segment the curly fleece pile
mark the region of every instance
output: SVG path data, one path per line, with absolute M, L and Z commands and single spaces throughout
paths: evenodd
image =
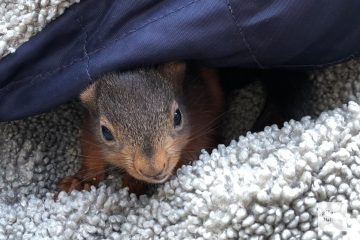
M 52 199 L 56 182 L 63 176 L 74 173 L 79 167 L 78 129 L 80 118 L 79 104 L 75 103 L 62 106 L 56 111 L 24 120 L 0 124 L 0 211 L 0 239 L 250 239 L 313 239 L 317 236 L 321 239 L 331 239 L 335 237 L 324 231 L 318 231 L 317 203 L 324 201 L 348 203 L 348 216 L 350 229 L 358 229 L 360 204 L 360 105 L 352 101 L 334 110 L 321 113 L 317 119 L 304 118 L 300 121 L 289 121 L 280 130 L 276 126 L 266 127 L 264 131 L 243 136 L 226 146 L 221 145 L 210 154 L 203 152 L 198 160 L 191 166 L 183 166 L 170 181 L 160 187 L 152 197 L 143 196 L 138 199 L 120 186 L 120 182 L 115 178 L 88 192 L 60 193 L 58 201 Z M 331 87 L 356 86 L 360 81 L 360 62 L 351 62 L 314 74 L 314 87 L 330 76 L 333 81 L 323 82 L 324 88 L 331 92 Z M 333 104 L 337 101 L 329 95 L 328 104 Z M 353 98 L 352 91 L 347 91 L 348 97 Z M 350 81 L 340 81 L 341 76 L 345 77 Z M 325 107 L 327 102 L 320 105 Z
M 10 53 L 13 53 L 22 44 L 29 40 L 29 38 L 40 31 L 51 21 L 62 14 L 65 10 L 67 8 L 73 4 L 78 2 L 81 0 L 2 0 L 0 3 L 0 58 L 5 56 Z
M 312 74 L 313 83 L 309 93 L 309 113 L 321 113 L 315 120 L 305 116 L 301 121 L 289 121 L 280 130 L 275 126 L 267 127 L 263 132 L 248 134 L 225 146 L 221 145 L 210 154 L 205 151 L 193 165 L 182 167 L 170 181 L 160 187 L 152 197 L 143 196 L 138 199 L 123 188 L 115 177 L 88 192 L 74 192 L 68 196 L 61 192 L 57 201 L 52 200 L 56 182 L 62 177 L 76 172 L 79 166 L 79 154 L 78 141 L 80 113 L 77 102 L 62 106 L 58 110 L 24 120 L 0 124 L 0 239 L 316 239 L 341 239 L 344 235 L 334 235 L 327 231 L 320 231 L 318 227 L 317 205 L 323 201 L 347 203 L 348 235 L 356 236 L 360 219 L 360 107 L 358 97 L 360 82 L 360 62 L 353 61 Z M 9 44 L 3 52 L 12 51 Z

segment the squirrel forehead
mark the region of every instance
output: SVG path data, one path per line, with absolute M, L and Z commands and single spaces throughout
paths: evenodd
M 151 110 L 165 110 L 175 98 L 175 92 L 176 90 L 171 82 L 162 75 L 155 71 L 147 70 L 149 71 L 140 70 L 135 72 L 115 73 L 107 75 L 99 81 L 97 92 L 99 103 L 105 106 L 110 105 L 114 105 L 113 107 L 120 105 L 124 108 L 135 111 L 139 109 L 145 110 L 143 108 Z
M 169 117 L 169 111 L 176 97 L 176 90 L 173 83 L 160 74 L 150 71 L 138 71 L 136 72 L 114 73 L 104 76 L 96 85 L 97 102 L 99 113 L 107 118 L 113 124 L 115 124 L 132 134 L 136 132 L 146 132 L 149 130 L 159 130 L 165 127 Z

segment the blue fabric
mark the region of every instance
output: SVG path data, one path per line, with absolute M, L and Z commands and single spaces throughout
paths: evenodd
M 152 0 L 135 1 L 131 0 L 115 1 L 84 0 L 69 9 L 60 17 L 12 54 L 0 61 L 0 120 L 17 119 L 46 111 L 77 96 L 79 92 L 97 77 L 105 72 L 117 69 L 123 70 L 144 65 L 160 63 L 175 60 L 191 60 L 202 64 L 219 67 L 226 66 L 236 66 L 251 68 L 306 67 L 323 66 L 343 61 L 359 55 L 360 42 L 360 0 L 338 1 L 313 1 L 279 0 L 268 1 L 256 0 L 251 1 L 237 0 L 172 0 L 168 1 Z

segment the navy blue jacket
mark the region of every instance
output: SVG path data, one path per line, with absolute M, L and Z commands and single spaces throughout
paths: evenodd
M 192 60 L 202 64 L 213 66 L 238 66 L 246 68 L 303 67 L 325 66 L 346 60 L 359 55 L 360 45 L 360 1 L 322 0 L 315 1 L 277 0 L 268 1 L 260 0 L 170 0 L 166 1 L 154 0 L 83 0 L 78 4 L 74 5 L 61 16 L 12 54 L 0 60 L 0 121 L 16 119 L 46 111 L 74 97 L 86 86 L 102 73 L 116 69 L 123 70 L 144 65 L 159 63 L 175 60 Z

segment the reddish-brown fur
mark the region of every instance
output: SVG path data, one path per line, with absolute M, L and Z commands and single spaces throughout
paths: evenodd
M 62 191 L 70 192 L 74 190 L 83 190 L 81 189 L 89 190 L 91 185 L 97 185 L 101 181 L 105 179 L 105 171 L 107 164 L 103 156 L 101 148 L 94 135 L 90 128 L 89 116 L 86 113 L 81 131 L 81 147 L 82 165 L 76 176 L 69 176 L 64 178 L 59 182 L 58 187 L 59 190 Z
M 165 141 L 165 145 L 178 144 L 185 144 L 181 151 L 181 156 L 177 163 L 173 173 L 184 164 L 188 164 L 197 158 L 201 149 L 211 150 L 216 144 L 217 138 L 217 128 L 223 111 L 224 99 L 219 80 L 215 71 L 208 69 L 200 69 L 200 75 L 205 81 L 198 86 L 190 86 L 184 89 L 188 104 L 187 109 L 187 115 L 192 129 L 189 134 L 174 141 Z M 79 190 L 83 189 L 88 190 L 91 185 L 96 185 L 99 181 L 104 180 L 107 164 L 98 140 L 90 129 L 91 121 L 87 115 L 84 119 L 81 135 L 81 147 L 83 163 L 81 168 L 76 176 L 66 177 L 59 183 L 59 190 L 69 192 L 75 189 Z M 123 178 L 123 185 L 129 187 L 130 191 L 139 195 L 145 192 L 147 184 L 141 181 L 135 179 L 130 175 L 126 173 Z M 120 161 L 116 158 L 109 162 Z M 157 151 L 156 154 L 162 154 L 161 151 Z M 161 155 L 155 158 L 163 158 Z M 120 166 L 123 164 L 115 164 Z
M 215 71 L 210 69 L 201 69 L 201 77 L 206 80 L 204 86 L 199 86 L 199 88 L 193 88 L 187 95 L 189 103 L 197 103 L 189 106 L 189 118 L 194 130 L 190 134 L 190 138 L 183 151 L 183 153 L 178 163 L 177 168 L 181 167 L 183 165 L 188 164 L 197 158 L 202 148 L 203 149 L 210 150 L 215 147 L 218 140 L 218 128 L 222 116 L 224 104 L 224 98 L 219 81 L 218 77 Z

